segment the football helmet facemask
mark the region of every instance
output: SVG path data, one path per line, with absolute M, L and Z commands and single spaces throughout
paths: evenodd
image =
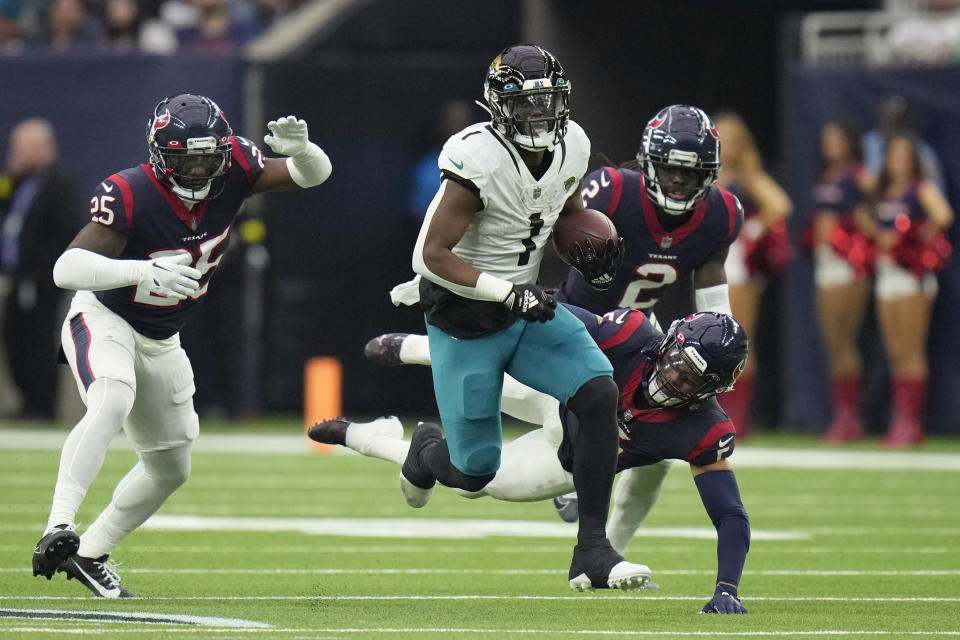
M 699 108 L 683 105 L 673 105 L 663 109 L 646 125 L 637 158 L 644 175 L 646 192 L 656 205 L 668 214 L 681 215 L 694 208 L 717 181 L 720 168 L 720 139 L 714 124 L 707 114 Z
M 529 151 L 553 150 L 566 133 L 569 111 L 570 82 L 566 79 L 562 67 L 553 55 L 536 45 L 521 44 L 505 48 L 494 60 L 489 67 L 484 85 L 484 97 L 494 125 L 501 134 L 518 146 Z
M 654 366 L 643 386 L 652 403 L 661 407 L 673 407 L 688 403 L 701 401 L 732 389 L 736 380 L 742 372 L 746 362 L 749 341 L 742 327 L 729 315 L 712 312 L 694 314 L 673 322 L 660 343 Z
M 231 165 L 232 130 L 221 110 L 211 99 L 187 93 L 167 98 L 158 103 L 147 125 L 147 138 L 151 164 L 157 178 L 182 199 L 194 202 L 216 197 L 223 188 L 223 180 L 217 189 L 212 189 L 214 182 L 226 173 Z

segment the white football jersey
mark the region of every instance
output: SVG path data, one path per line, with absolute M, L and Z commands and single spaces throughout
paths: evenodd
M 573 121 L 569 121 L 566 134 L 560 144 L 554 149 L 551 164 L 539 180 L 535 179 L 514 146 L 500 135 L 490 123 L 475 124 L 454 135 L 446 142 L 438 159 L 438 166 L 445 176 L 455 176 L 474 186 L 483 205 L 453 250 L 456 255 L 479 270 L 517 284 L 536 283 L 544 248 L 566 199 L 576 192 L 587 167 L 591 144 L 583 129 Z M 418 246 L 419 251 L 439 198 L 435 198 L 427 212 Z

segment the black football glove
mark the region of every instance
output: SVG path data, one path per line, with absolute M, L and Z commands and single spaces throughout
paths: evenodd
M 606 241 L 602 252 L 598 254 L 595 248 L 589 239 L 584 240 L 583 247 L 578 241 L 567 254 L 568 262 L 579 271 L 594 289 L 603 291 L 608 289 L 611 285 L 622 261 L 624 253 L 624 241 L 621 237 L 616 243 L 612 238 Z
M 557 304 L 556 298 L 537 285 L 529 284 L 515 284 L 510 293 L 503 302 L 514 317 L 518 317 L 530 322 L 546 322 L 554 317 Z
M 746 608 L 742 605 L 737 593 L 736 587 L 724 584 L 719 584 L 716 588 L 713 598 L 704 606 L 700 613 L 737 614 L 744 614 L 748 612 Z

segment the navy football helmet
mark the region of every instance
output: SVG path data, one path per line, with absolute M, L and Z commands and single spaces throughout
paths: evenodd
M 198 201 L 218 195 L 219 191 L 210 191 L 215 180 L 224 175 L 231 165 L 232 129 L 218 106 L 208 97 L 190 94 L 182 94 L 164 99 L 156 106 L 147 126 L 147 138 L 151 164 L 158 179 L 171 188 L 174 193 L 185 200 Z M 221 181 L 220 190 L 224 187 Z
M 720 139 L 714 124 L 707 114 L 699 108 L 683 105 L 672 105 L 661 110 L 646 126 L 637 158 L 644 175 L 646 192 L 656 205 L 668 214 L 681 215 L 695 207 L 706 194 L 709 188 L 716 183 L 720 169 Z
M 554 56 L 539 46 L 526 44 L 507 47 L 495 58 L 489 67 L 484 85 L 484 97 L 494 125 L 502 135 L 520 147 L 531 151 L 552 150 L 565 135 L 569 116 L 570 85 L 561 66 Z
M 660 343 L 653 369 L 646 383 L 646 390 L 652 402 L 658 406 L 674 406 L 700 401 L 732 389 L 736 380 L 742 372 L 746 362 L 749 341 L 742 327 L 729 315 L 712 312 L 694 314 L 673 322 Z

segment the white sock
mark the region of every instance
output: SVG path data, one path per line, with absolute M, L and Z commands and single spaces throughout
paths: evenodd
M 169 496 L 187 479 L 190 469 L 190 444 L 163 451 L 139 452 L 141 460 L 121 481 L 115 489 L 111 503 L 81 536 L 78 555 L 93 558 L 108 554 L 128 535 L 155 513 Z
M 411 334 L 405 338 L 401 344 L 399 356 L 404 363 L 409 364 L 430 365 L 431 363 L 429 348 L 429 339 L 427 335 Z
M 102 466 L 108 446 L 120 429 L 133 404 L 135 392 L 127 385 L 119 381 L 101 378 L 93 381 L 86 393 L 87 412 L 67 437 L 62 450 L 57 482 L 48 521 L 48 531 L 59 524 L 75 525 L 75 517 L 88 489 Z
M 410 443 L 402 439 L 403 433 L 402 426 L 396 418 L 388 417 L 375 420 L 369 423 L 351 423 L 347 430 L 345 439 L 347 447 L 366 456 L 378 458 L 402 465 L 407 455 Z
M 614 488 L 612 501 L 613 507 L 606 528 L 607 536 L 615 550 L 622 554 L 660 495 L 663 483 L 670 468 L 671 461 L 665 460 L 655 464 L 627 469 L 619 474 L 619 478 Z

